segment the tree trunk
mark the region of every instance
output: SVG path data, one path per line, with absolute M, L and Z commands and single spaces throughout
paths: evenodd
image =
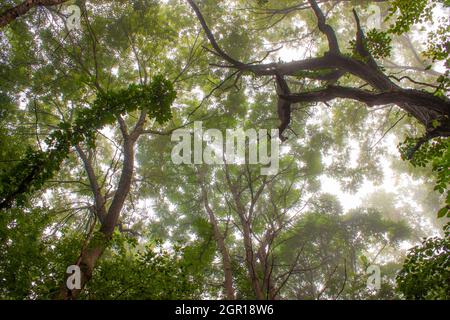
M 214 237 L 215 239 L 221 255 L 224 271 L 224 288 L 226 296 L 228 300 L 236 300 L 235 291 L 233 285 L 233 275 L 232 271 L 231 258 L 228 250 L 225 243 L 225 237 L 220 230 L 218 224 L 217 220 L 213 211 L 210 206 L 208 201 L 208 197 L 204 182 L 204 173 L 202 170 L 199 175 L 200 175 L 200 182 L 202 190 L 202 195 L 205 209 L 208 215 L 211 224 L 213 228 Z
M 105 237 L 104 241 L 100 241 L 94 245 L 90 243 L 86 249 L 83 249 L 76 265 L 80 266 L 81 276 L 80 283 L 82 288 L 78 289 L 68 290 L 66 283 L 67 279 L 61 287 L 60 291 L 56 299 L 67 300 L 72 300 L 77 299 L 79 294 L 84 288 L 87 282 L 91 279 L 93 272 L 98 260 L 101 256 L 109 243 Z
M 87 246 L 81 250 L 80 257 L 76 264 L 80 267 L 81 275 L 81 288 L 72 290 L 68 289 L 66 285 L 67 277 L 56 299 L 76 299 L 85 286 L 87 282 L 91 279 L 93 271 L 99 259 L 107 247 L 112 236 L 127 196 L 129 192 L 133 175 L 134 165 L 134 145 L 139 135 L 134 135 L 130 138 L 126 130 L 123 120 L 120 119 L 124 141 L 123 148 L 124 160 L 121 175 L 118 186 L 111 204 L 106 215 L 101 223 L 101 229 L 95 234 L 93 238 L 88 240 Z M 101 191 L 95 187 L 97 185 L 95 176 L 90 175 L 91 185 L 95 200 L 99 199 L 103 201 L 104 197 L 94 196 Z M 81 157 L 85 164 L 86 168 L 90 169 L 91 165 L 85 156 L 83 157 L 81 152 Z M 104 206 L 104 202 L 100 204 L 96 203 L 96 205 Z M 87 170 L 89 175 L 91 170 Z M 81 149 L 77 149 L 80 153 Z

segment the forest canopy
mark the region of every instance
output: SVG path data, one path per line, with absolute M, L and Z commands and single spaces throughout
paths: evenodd
M 230 300 L 413 299 L 450 300 L 450 20 L 449 0 L 229 0 L 223 1 L 201 0 L 1 0 L 0 15 L 0 300 L 93 299 L 226 299 Z

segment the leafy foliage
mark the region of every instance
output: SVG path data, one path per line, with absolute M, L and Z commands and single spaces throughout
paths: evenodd
M 373 29 L 368 32 L 366 36 L 367 46 L 369 51 L 375 59 L 380 59 L 389 57 L 391 54 L 392 48 L 391 44 L 392 40 L 390 36 L 389 36 L 387 32 L 380 31 Z
M 133 238 L 129 238 L 116 234 L 108 252 L 96 270 L 91 281 L 81 297 L 85 299 L 119 299 L 124 300 L 131 299 L 135 300 L 182 299 L 190 299 L 199 298 L 202 293 L 202 273 L 196 273 L 185 256 L 190 247 L 176 245 L 171 253 L 162 247 L 162 241 L 158 240 L 140 246 Z
M 450 225 L 447 225 L 447 231 L 444 238 L 435 237 L 426 239 L 419 245 L 410 250 L 401 270 L 397 277 L 398 290 L 408 299 L 413 299 L 420 300 L 429 299 L 450 300 L 450 267 Z

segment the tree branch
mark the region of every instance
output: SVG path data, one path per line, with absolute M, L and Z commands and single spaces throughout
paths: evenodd
M 24 15 L 28 13 L 32 8 L 39 6 L 52 6 L 61 4 L 69 0 L 26 0 L 16 6 L 6 10 L 0 14 L 0 28 L 4 27 L 19 17 Z

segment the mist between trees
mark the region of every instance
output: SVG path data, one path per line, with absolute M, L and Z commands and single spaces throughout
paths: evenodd
M 5 0 L 0 8 L 0 299 L 450 299 L 449 281 L 450 153 L 449 46 L 449 1 L 437 0 L 404 1 L 258 0 L 201 1 L 187 0 L 115 1 Z

